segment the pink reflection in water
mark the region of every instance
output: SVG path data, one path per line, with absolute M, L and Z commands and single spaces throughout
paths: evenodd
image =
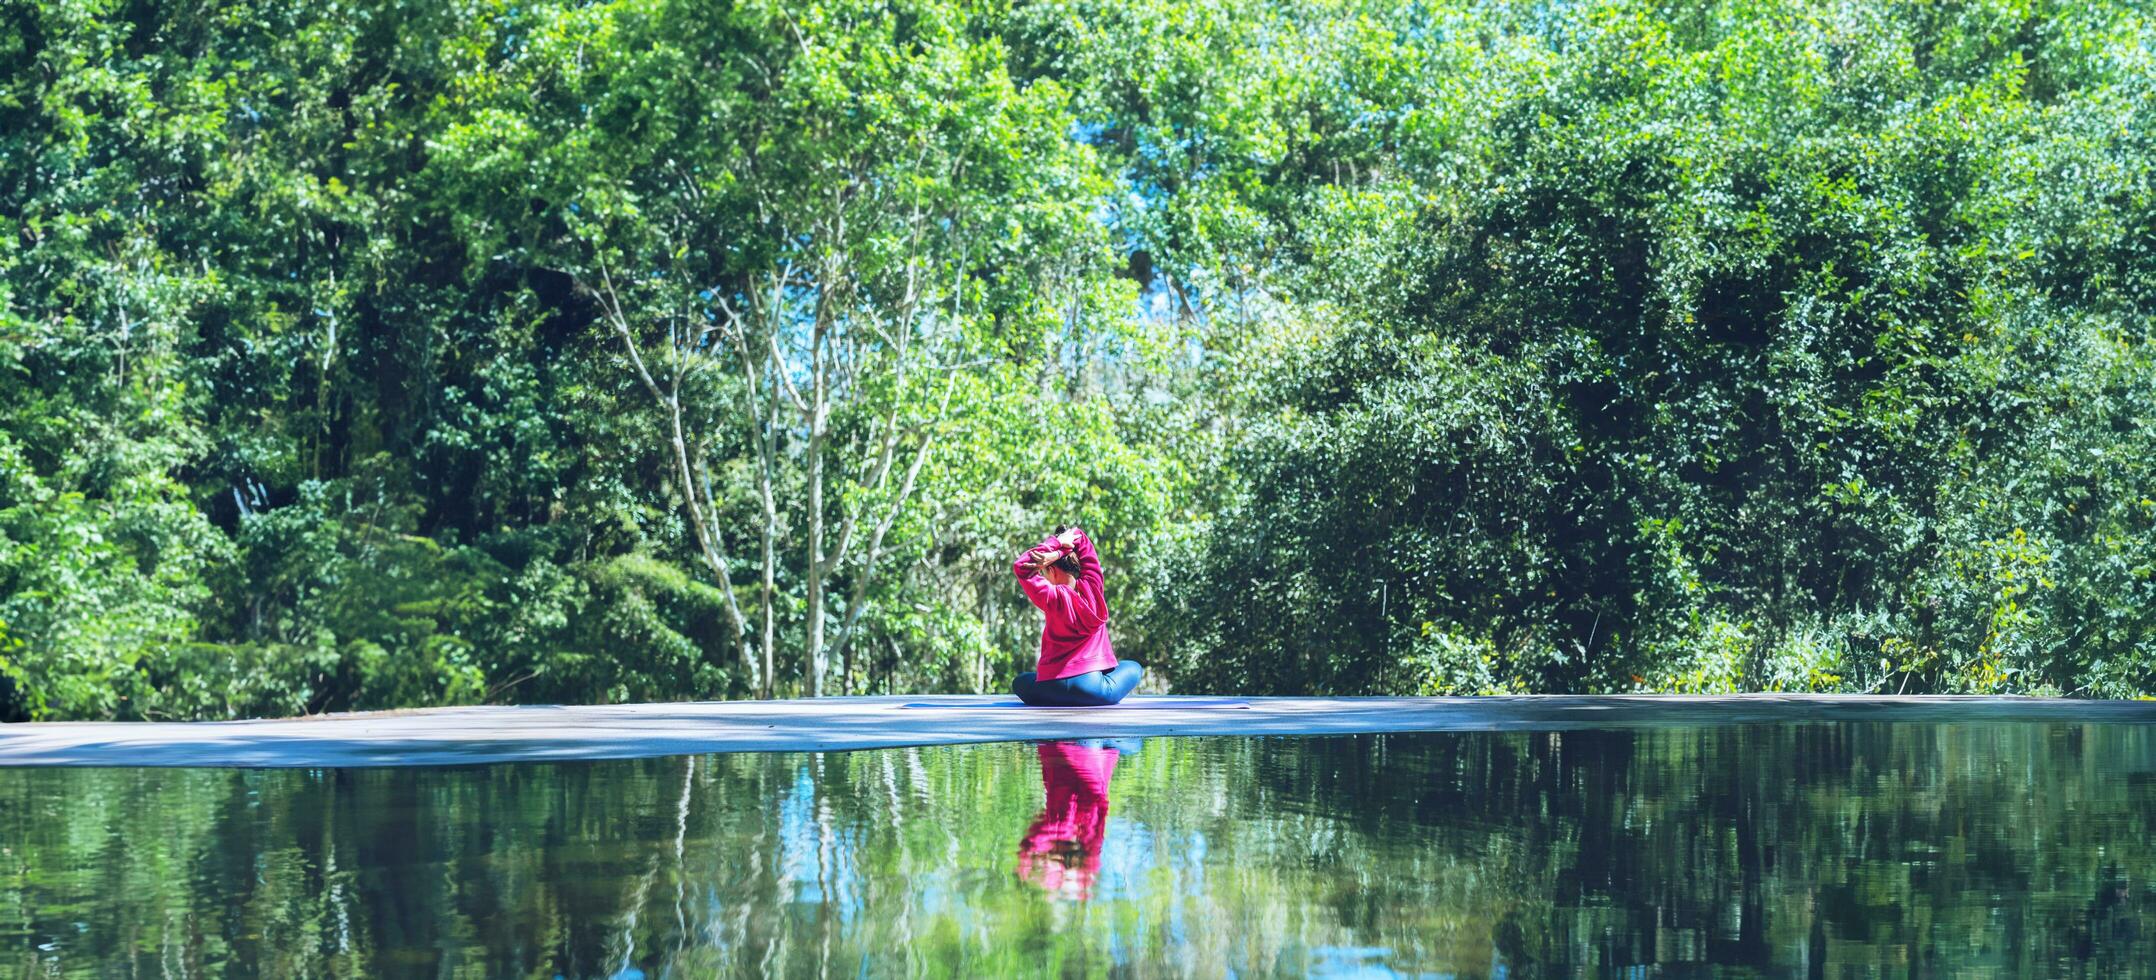
M 1081 899 L 1088 897 L 1099 872 L 1100 856 L 1109 803 L 1108 789 L 1118 757 L 1118 749 L 1109 745 L 1066 742 L 1037 745 L 1046 802 L 1019 845 L 1019 876 L 1058 897 Z

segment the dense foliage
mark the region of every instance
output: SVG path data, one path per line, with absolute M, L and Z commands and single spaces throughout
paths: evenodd
M 1406 107 L 1367 125 L 1378 176 L 1314 192 L 1293 233 L 1311 259 L 1301 294 L 1331 297 L 1342 325 L 1281 366 L 1277 398 L 1237 444 L 1228 467 L 1247 492 L 1234 496 L 1175 582 L 1179 614 L 1165 616 L 1194 683 L 1282 690 L 1726 690 L 2047 691 L 2122 697 L 2148 689 L 2156 657 L 2156 501 L 2156 141 L 2150 22 L 2086 8 L 1745 4 L 1697 16 L 1619 8 L 1583 10 L 1550 38 L 1492 37 L 1476 22 L 1444 24 L 1450 43 L 1342 67 L 1341 83 L 1373 87 L 1372 105 Z M 1416 36 L 1417 23 L 1365 26 L 1377 38 Z
M 1058 521 L 1093 527 L 1115 578 L 1117 643 L 1183 690 L 1413 692 L 1797 689 L 2140 694 L 2156 677 L 2156 22 L 2137 4 L 1846 2 L 1360 4 L 1343 0 L 793 3 L 170 4 L 51 0 L 0 8 L 0 717 L 221 717 L 398 705 L 995 688 L 1029 656 L 1035 617 L 1007 580 L 1007 556 Z

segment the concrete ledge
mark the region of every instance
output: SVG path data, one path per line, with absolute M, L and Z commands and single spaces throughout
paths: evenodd
M 0 766 L 172 766 L 317 768 L 607 759 L 734 751 L 813 751 L 1018 740 L 1201 735 L 1307 735 L 1421 731 L 1552 730 L 1842 721 L 1957 723 L 2018 722 L 2156 724 L 2156 703 L 2017 698 L 1752 695 L 1721 697 L 1647 696 L 1528 696 L 1473 698 L 1246 698 L 1147 696 L 1107 709 L 1034 709 L 1010 706 L 1008 696 L 916 696 L 587 706 L 495 706 L 334 715 L 282 720 L 196 723 L 32 723 L 0 726 Z

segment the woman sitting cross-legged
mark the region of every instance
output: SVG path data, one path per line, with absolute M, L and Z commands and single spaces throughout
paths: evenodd
M 1046 614 L 1036 671 L 1019 674 L 1011 689 L 1026 704 L 1042 706 L 1104 706 L 1118 703 L 1138 685 L 1144 670 L 1137 662 L 1117 659 L 1110 644 L 1101 567 L 1090 540 L 1079 527 L 1057 528 L 1057 532 L 1020 556 L 1012 566 L 1028 599 Z

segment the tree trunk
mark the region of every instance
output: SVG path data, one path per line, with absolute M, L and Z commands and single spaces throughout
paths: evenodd
M 804 669 L 807 697 L 820 697 L 824 664 L 824 586 L 828 568 L 824 559 L 825 516 L 823 504 L 825 440 L 824 396 L 820 363 L 815 373 L 817 390 L 813 397 L 807 460 L 807 523 L 805 596 L 806 602 L 806 645 Z
M 702 468 L 691 461 L 680 395 L 681 372 L 679 350 L 673 351 L 673 370 L 669 386 L 663 389 L 645 361 L 641 347 L 628 321 L 609 271 L 601 262 L 601 289 L 590 289 L 621 340 L 639 382 L 666 416 L 671 453 L 683 501 L 700 554 L 724 598 L 724 606 L 743 663 L 754 675 L 756 662 L 747 642 L 747 626 L 731 582 L 730 564 L 719 529 L 715 526 L 717 510 L 705 481 L 701 480 Z
M 759 695 L 766 699 L 774 698 L 774 666 L 775 624 L 774 620 L 776 544 L 776 515 L 767 472 L 764 482 L 764 524 L 762 536 L 762 667 Z
M 783 374 L 785 367 L 774 354 L 768 358 L 757 354 L 763 345 L 750 342 L 749 320 L 737 314 L 729 304 L 726 308 L 747 394 L 752 442 L 757 452 L 757 481 L 761 508 L 760 547 L 761 569 L 759 618 L 761 625 L 761 671 L 752 668 L 751 674 L 760 678 L 755 690 L 756 695 L 767 700 L 775 696 L 775 572 L 777 557 L 777 512 L 774 490 L 777 440 L 783 397 L 787 391 Z M 767 398 L 760 382 L 765 370 L 774 371 Z M 782 281 L 775 278 L 775 289 Z
M 845 663 L 851 664 L 851 644 L 882 554 L 883 541 L 913 492 L 919 473 L 936 443 L 933 427 L 923 435 L 890 506 L 871 533 L 866 554 L 850 595 L 848 604 L 835 644 Z M 888 471 L 891 452 L 896 446 L 897 431 L 894 416 L 890 440 L 886 444 L 875 482 L 880 487 Z M 953 384 L 946 382 L 934 421 L 940 424 L 946 412 Z M 842 533 L 842 539 L 850 540 L 854 524 L 851 519 Z

